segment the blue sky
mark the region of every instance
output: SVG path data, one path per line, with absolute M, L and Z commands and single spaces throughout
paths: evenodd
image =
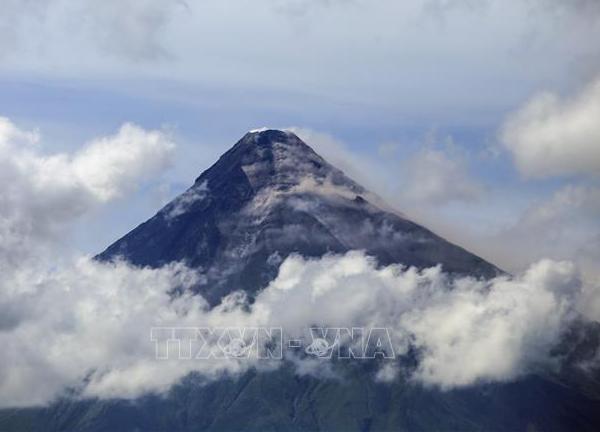
M 556 112 L 569 112 L 569 101 L 578 99 L 593 116 L 597 96 L 592 87 L 600 71 L 600 9 L 594 1 L 581 0 L 567 4 L 553 0 L 505 1 L 436 0 L 403 2 L 365 0 L 174 1 L 37 2 L 27 2 L 9 1 L 0 20 L 0 114 L 23 130 L 39 130 L 42 153 L 75 152 L 92 139 L 114 134 L 127 121 L 146 129 L 168 131 L 177 145 L 170 170 L 145 181 L 133 195 L 113 202 L 83 217 L 65 242 L 87 253 L 96 253 L 151 215 L 165 202 L 190 185 L 195 177 L 248 130 L 260 126 L 301 128 L 310 145 L 413 218 L 508 269 L 517 270 L 542 257 L 572 259 L 591 269 L 590 263 L 600 256 L 600 229 L 594 221 L 600 207 L 596 200 L 598 164 L 530 175 L 531 159 L 518 167 L 514 160 L 527 157 L 516 148 L 538 148 L 529 138 L 532 126 L 571 117 L 545 113 L 512 126 L 514 146 L 502 138 L 509 121 L 546 91 L 558 98 Z M 577 161 L 600 158 L 598 134 L 593 128 L 577 148 L 583 155 Z M 550 241 L 542 226 L 562 234 Z

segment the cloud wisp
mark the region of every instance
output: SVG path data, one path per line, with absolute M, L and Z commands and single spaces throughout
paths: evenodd
M 545 177 L 559 175 L 600 174 L 600 113 L 600 77 L 569 99 L 562 99 L 554 93 L 546 92 L 535 96 L 521 108 L 509 117 L 502 129 L 501 138 L 507 149 L 511 152 L 520 171 L 525 175 L 533 177 Z

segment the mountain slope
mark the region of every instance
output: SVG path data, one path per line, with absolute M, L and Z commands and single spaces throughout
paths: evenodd
M 571 381 L 561 381 L 558 377 L 546 378 L 533 375 L 512 383 L 486 384 L 448 391 L 422 387 L 401 379 L 391 384 L 378 383 L 373 379 L 374 369 L 364 363 L 350 366 L 343 380 L 298 376 L 291 367 L 284 367 L 276 371 L 259 373 L 252 370 L 237 378 L 224 377 L 220 380 L 207 383 L 199 377 L 191 376 L 176 386 L 165 396 L 150 395 L 134 400 L 61 400 L 46 408 L 0 410 L 0 431 L 96 431 L 170 431 L 338 431 L 342 432 L 389 431 L 507 431 L 559 431 L 596 432 L 600 423 L 600 400 L 582 393 Z
M 98 258 L 108 260 L 120 256 L 137 265 L 156 267 L 172 261 L 185 261 L 191 266 L 205 270 L 206 278 L 196 289 L 213 304 L 237 288 L 253 294 L 275 277 L 280 262 L 293 252 L 308 257 L 319 257 L 327 253 L 341 253 L 360 248 L 376 258 L 380 264 L 401 263 L 409 266 L 428 267 L 441 263 L 447 272 L 491 278 L 499 272 L 497 268 L 465 250 L 446 241 L 425 228 L 385 208 L 378 198 L 350 179 L 318 155 L 293 133 L 276 130 L 266 130 L 247 134 L 196 180 L 193 186 L 162 209 L 153 217 L 107 248 Z

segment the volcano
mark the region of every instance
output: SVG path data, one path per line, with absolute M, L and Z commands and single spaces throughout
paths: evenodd
M 320 257 L 329 253 L 344 253 L 351 250 L 361 250 L 376 258 L 380 266 L 396 263 L 423 268 L 440 264 L 448 273 L 489 278 L 500 272 L 495 266 L 449 242 L 391 209 L 380 199 L 323 159 L 291 131 L 264 130 L 248 133 L 212 166 L 197 178 L 192 187 L 168 204 L 153 217 L 107 248 L 98 258 L 104 261 L 122 257 L 136 265 L 156 267 L 175 261 L 184 261 L 189 267 L 202 269 L 207 276 L 197 290 L 213 305 L 233 291 L 241 289 L 252 295 L 264 287 L 276 276 L 279 263 L 292 253 L 308 257 Z
M 280 263 L 292 254 L 315 258 L 359 249 L 376 259 L 378 265 L 398 264 L 423 268 L 439 265 L 450 275 L 487 279 L 504 273 L 494 265 L 439 236 L 395 210 L 318 155 L 291 131 L 262 130 L 247 133 L 211 167 L 201 174 L 189 189 L 159 210 L 157 214 L 108 247 L 97 259 L 103 261 L 122 259 L 138 266 L 159 267 L 172 262 L 184 262 L 204 275 L 192 289 L 215 307 L 231 292 L 244 290 L 250 299 L 276 277 Z M 392 383 L 375 382 L 376 361 L 343 364 L 345 381 L 297 374 L 292 364 L 269 372 L 250 371 L 208 382 L 194 373 L 172 387 L 167 395 L 147 395 L 135 400 L 62 399 L 45 408 L 0 410 L 0 430 L 87 431 L 408 431 L 597 431 L 600 424 L 600 385 L 572 365 L 595 354 L 599 341 L 599 326 L 581 322 L 556 351 L 566 360 L 560 370 L 548 375 L 529 375 L 508 383 L 485 383 L 447 391 L 419 386 L 402 377 Z M 404 359 L 408 370 L 417 357 Z

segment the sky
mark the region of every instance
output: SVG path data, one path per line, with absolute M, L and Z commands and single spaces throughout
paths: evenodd
M 555 0 L 502 1 L 444 0 L 366 2 L 361 0 L 158 1 L 50 2 L 8 0 L 0 18 L 0 114 L 23 130 L 38 131 L 41 151 L 47 154 L 75 151 L 89 141 L 115 133 L 126 122 L 146 129 L 168 131 L 177 146 L 168 171 L 145 182 L 135 194 L 84 217 L 68 242 L 87 254 L 99 251 L 153 213 L 169 199 L 177 195 L 248 130 L 257 127 L 296 127 L 308 137 L 308 143 L 415 220 L 511 271 L 521 270 L 536 259 L 544 257 L 576 259 L 591 275 L 600 254 L 600 230 L 596 221 L 600 207 L 597 177 L 600 167 L 598 122 L 600 91 L 600 6 L 593 0 L 562 2 Z
M 596 320 L 600 315 L 599 281 L 600 237 L 600 5 L 596 0 L 425 0 L 419 1 L 313 0 L 191 1 L 143 0 L 70 1 L 4 0 L 0 20 L 0 266 L 0 341 L 7 351 L 0 373 L 0 406 L 26 406 L 47 401 L 92 370 L 107 372 L 91 378 L 86 395 L 134 397 L 148 390 L 164 390 L 189 370 L 174 366 L 159 374 L 146 356 L 149 347 L 138 338 L 160 316 L 163 324 L 209 322 L 216 325 L 233 316 L 241 323 L 264 324 L 263 311 L 279 311 L 287 302 L 309 305 L 286 318 L 291 329 L 333 314 L 339 322 L 369 323 L 369 311 L 404 335 L 408 333 L 430 354 L 414 379 L 445 388 L 489 380 L 513 379 L 541 361 L 577 308 Z M 453 292 L 433 289 L 451 284 L 439 268 L 417 273 L 414 269 L 380 268 L 359 252 L 312 262 L 295 257 L 283 263 L 278 277 L 257 299 L 255 309 L 208 310 L 199 295 L 170 302 L 169 287 L 190 284 L 196 276 L 176 265 L 154 270 L 133 268 L 121 262 L 113 267 L 87 260 L 146 219 L 193 183 L 194 179 L 249 130 L 261 127 L 291 128 L 320 154 L 407 216 L 516 275 L 514 279 L 496 279 L 488 292 L 476 280 L 458 280 Z M 310 289 L 333 269 L 340 278 L 324 294 Z M 23 357 L 24 341 L 38 343 L 42 349 Z M 419 281 L 432 288 L 423 299 L 414 294 Z M 440 317 L 456 317 L 443 333 L 438 332 Z M 378 289 L 378 295 L 365 296 L 364 286 Z M 349 293 L 357 302 L 339 308 Z M 310 303 L 323 294 L 323 309 Z

